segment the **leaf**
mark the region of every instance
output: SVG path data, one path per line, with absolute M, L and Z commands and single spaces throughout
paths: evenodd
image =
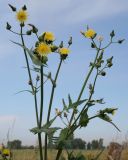
M 58 127 L 48 128 L 40 127 L 42 128 L 36 127 L 30 130 L 30 131 L 35 134 L 44 132 L 45 133 L 49 135 L 54 134 L 57 130 L 62 129 Z
M 81 114 L 79 123 L 80 125 L 80 127 L 86 127 L 89 121 L 88 114 L 87 113 L 88 109 L 85 109 L 83 113 Z
M 24 90 L 20 91 L 14 94 L 18 94 L 24 92 L 28 92 L 32 94 L 34 94 L 32 91 L 28 90 Z
M 86 101 L 88 100 L 86 99 L 84 100 L 77 101 L 71 104 L 71 106 L 69 103 L 68 109 L 74 108 L 72 109 L 76 108 L 78 108 L 76 107 L 82 104 Z
M 71 94 L 68 95 L 69 105 L 72 105 L 72 101 L 70 95 Z
M 22 44 L 12 41 L 13 43 L 18 45 L 24 49 L 25 50 L 26 50 L 29 55 L 31 59 L 34 64 L 39 66 L 43 65 L 41 61 L 39 59 L 33 52 L 32 47 L 30 50 L 25 46 L 22 45 Z
M 51 128 L 49 128 L 57 117 L 56 115 L 55 117 L 48 122 L 49 123 L 44 124 L 41 128 L 37 127 L 35 127 L 29 130 L 31 131 L 31 132 L 35 134 L 43 132 L 47 133 L 50 132 L 54 131 L 54 129 L 62 129 L 57 127 Z
M 42 127 L 46 128 L 49 128 L 55 120 L 57 117 L 56 115 L 53 119 L 52 119 Z

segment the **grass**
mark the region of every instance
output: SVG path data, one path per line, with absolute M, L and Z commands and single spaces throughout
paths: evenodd
M 30 149 L 32 150 L 25 149 L 27 150 L 14 150 L 13 153 L 13 160 L 39 160 L 38 153 L 38 151 L 33 149 L 34 150 Z M 100 151 L 98 150 L 91 151 L 79 150 L 74 150 L 74 151 L 75 154 L 80 153 L 81 153 L 88 158 L 86 159 L 89 160 L 90 160 L 96 156 Z M 49 149 L 48 152 L 48 160 L 55 160 L 56 152 L 56 150 Z M 128 149 L 124 149 L 122 155 L 121 160 L 128 160 Z M 105 150 L 102 154 L 98 160 L 107 160 L 107 150 Z M 63 157 L 67 158 L 66 153 L 64 150 L 63 155 Z

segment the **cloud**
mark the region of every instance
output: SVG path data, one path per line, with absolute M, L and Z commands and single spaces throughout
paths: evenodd
M 33 3 L 30 1 L 27 2 L 28 8 L 31 6 L 30 9 L 31 14 L 34 15 L 31 17 L 36 17 L 34 18 L 43 22 L 41 23 L 49 23 L 54 25 L 57 21 L 58 22 L 70 25 L 69 24 L 79 23 L 86 20 L 96 20 L 113 16 L 117 15 L 126 11 L 127 11 L 128 7 L 128 2 L 125 0 L 80 0 L 79 1 L 73 0 L 66 0 L 62 1 L 58 0 L 50 1 L 52 0 L 43 1 L 45 0 L 36 0 L 38 1 L 33 1 Z

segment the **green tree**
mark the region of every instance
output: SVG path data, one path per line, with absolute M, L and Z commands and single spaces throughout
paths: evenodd
M 15 149 L 21 149 L 22 141 L 21 141 L 17 139 L 17 140 L 10 141 L 9 140 L 7 144 L 8 148 Z

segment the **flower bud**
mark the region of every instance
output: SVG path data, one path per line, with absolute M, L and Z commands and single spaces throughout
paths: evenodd
M 111 33 L 110 32 L 110 36 L 112 39 L 115 35 L 115 33 L 113 29 Z
M 59 46 L 59 48 L 63 48 L 63 42 L 62 40 Z
M 39 75 L 37 75 L 36 80 L 37 81 L 41 80 L 40 79 Z
M 109 63 L 107 64 L 109 68 L 113 66 L 113 63 Z
M 72 38 L 71 36 L 68 42 L 69 46 L 72 44 Z
M 11 29 L 11 25 L 7 22 L 6 27 L 7 30 L 10 30 Z
M 93 43 L 91 43 L 91 48 L 95 48 L 95 44 Z
M 32 30 L 28 30 L 26 33 L 27 35 L 31 35 L 32 34 Z
M 121 39 L 123 40 L 118 40 L 118 43 L 121 44 L 122 44 L 125 39 Z
M 30 85 L 32 85 L 32 81 L 30 79 L 28 83 Z
M 57 107 L 55 110 L 57 116 L 61 116 L 61 113 L 59 109 Z
M 64 113 L 64 117 L 67 117 L 67 113 L 65 111 Z
M 21 25 L 19 26 L 24 27 L 25 26 L 24 22 L 19 24 Z
M 105 70 L 104 72 L 103 70 L 101 73 L 102 76 L 105 76 L 106 74 Z
M 27 24 L 32 27 L 32 32 L 36 34 L 38 31 L 38 29 L 32 24 Z
M 25 4 L 22 8 L 22 10 L 26 11 L 27 9 L 26 5 Z
M 54 52 L 58 49 L 58 46 L 53 45 L 52 47 L 51 45 L 51 51 Z
M 16 11 L 16 7 L 15 7 L 10 4 L 8 4 L 9 6 L 12 10 L 14 13 Z

